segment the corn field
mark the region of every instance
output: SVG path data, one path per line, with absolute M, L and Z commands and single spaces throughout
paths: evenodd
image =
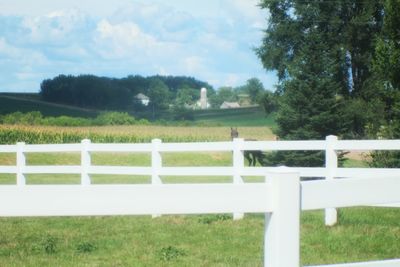
M 43 144 L 66 143 L 78 143 L 83 139 L 87 138 L 96 143 L 137 143 L 150 142 L 151 139 L 158 138 L 166 142 L 187 142 L 210 141 L 221 141 L 230 140 L 230 127 L 178 127 L 149 125 L 119 126 L 85 127 L 64 127 L 40 126 L 0 125 L 0 144 L 14 144 L 17 142 L 25 142 L 29 144 Z M 241 138 L 250 138 L 260 140 L 269 140 L 274 137 L 269 127 L 242 127 L 238 129 Z

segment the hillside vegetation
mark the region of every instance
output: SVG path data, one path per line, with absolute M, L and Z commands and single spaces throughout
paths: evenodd
M 82 117 L 86 118 L 95 117 L 98 113 L 97 111 L 88 109 L 80 108 L 72 106 L 64 105 L 41 101 L 39 97 L 27 97 L 22 94 L 0 94 L 0 114 L 7 114 L 15 112 L 26 112 L 37 111 L 41 112 L 45 116 L 61 116 Z
M 267 116 L 264 110 L 260 107 L 256 106 L 256 107 L 241 108 L 229 109 L 205 110 L 200 110 L 193 113 L 193 117 L 195 122 L 207 124 L 214 124 L 224 126 L 258 126 L 273 127 L 275 124 L 275 115 L 271 114 Z

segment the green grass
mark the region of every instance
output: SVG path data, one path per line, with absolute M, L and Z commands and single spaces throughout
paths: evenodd
M 245 215 L 243 220 L 233 221 L 230 215 L 166 216 L 152 219 L 148 216 L 104 216 L 82 217 L 6 218 L 0 218 L 0 266 L 130 266 L 262 266 L 264 215 Z M 323 211 L 302 212 L 301 220 L 301 257 L 303 265 L 335 263 L 400 258 L 400 214 L 399 209 L 362 207 L 339 209 L 339 225 L 332 227 L 325 227 L 323 223 Z M 191 165 L 204 166 L 228 166 L 232 164 L 230 153 L 165 153 L 163 157 L 165 166 L 187 166 Z M 146 153 L 92 153 L 93 164 L 100 165 L 150 166 L 150 155 Z M 29 153 L 26 158 L 29 165 L 56 164 L 71 165 L 80 164 L 80 155 L 76 153 Z M 27 175 L 28 184 L 77 184 L 81 181 L 79 175 Z M 92 175 L 93 183 L 150 183 L 150 177 L 141 176 Z M 188 182 L 232 182 L 232 177 L 162 177 L 165 183 Z M 15 165 L 15 155 L 7 153 L 0 153 L 0 165 Z M 0 184 L 15 184 L 15 175 L 0 175 Z M 262 181 L 261 177 L 247 177 L 246 181 Z M 357 161 L 351 161 L 351 166 L 363 164 Z
M 194 111 L 193 110 L 194 124 L 202 125 L 225 126 L 233 127 L 244 126 L 254 126 L 275 127 L 275 115 L 273 114 L 266 116 L 265 111 L 260 107 L 245 107 L 247 108 L 225 109 L 202 110 Z M 98 115 L 98 111 L 85 109 L 71 106 L 42 101 L 40 100 L 39 94 L 22 94 L 0 93 L 0 114 L 7 114 L 19 111 L 22 112 L 39 111 L 45 116 L 60 116 L 64 115 L 74 117 L 94 117 Z
M 200 216 L 164 216 L 153 219 L 148 216 L 77 217 L 27 218 L 0 218 L 0 266 L 262 266 L 262 254 L 264 221 L 262 215 L 247 215 L 244 220 L 234 221 L 229 216 L 204 215 Z M 327 228 L 323 224 L 323 212 L 303 212 L 301 220 L 301 256 L 303 264 L 323 264 L 395 258 L 400 256 L 398 241 L 400 237 L 400 216 L 398 210 L 381 208 L 353 208 L 340 210 L 339 225 Z
M 95 117 L 98 112 L 89 110 L 71 106 L 57 104 L 48 102 L 40 101 L 38 97 L 30 96 L 28 97 L 24 95 L 18 96 L 18 94 L 0 94 L 0 114 L 7 114 L 20 111 L 21 112 L 39 111 L 45 116 L 62 116 L 62 115 L 74 117 Z
M 224 109 L 198 111 L 194 112 L 194 116 L 195 122 L 200 123 L 215 125 L 236 127 L 241 126 L 254 126 L 275 127 L 275 115 L 273 114 L 267 116 L 264 110 L 260 107 L 250 107 L 248 108 Z

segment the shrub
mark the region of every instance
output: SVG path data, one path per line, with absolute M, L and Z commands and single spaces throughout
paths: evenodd
M 135 124 L 135 118 L 127 113 L 125 112 L 104 112 L 106 113 L 102 113 L 98 116 L 96 118 L 93 122 L 97 125 L 131 125 Z
M 158 256 L 160 260 L 165 261 L 170 261 L 186 255 L 186 253 L 183 249 L 177 248 L 173 246 L 167 246 L 169 247 L 164 247 L 158 251 Z
M 227 221 L 225 220 L 230 220 L 233 218 L 229 215 L 225 214 L 217 214 L 219 215 L 215 215 L 201 216 L 198 221 L 198 222 L 204 224 L 211 224 L 216 222 Z
M 37 111 L 33 111 L 33 112 L 24 113 L 20 112 L 17 112 L 5 115 L 1 117 L 1 123 L 15 125 L 13 124 L 32 125 L 38 125 L 42 123 L 43 117 L 41 113 Z
M 89 253 L 95 250 L 96 248 L 96 246 L 90 242 L 84 241 L 82 242 L 80 242 L 76 247 L 77 252 L 82 253 Z
M 53 254 L 56 252 L 57 246 L 57 238 L 54 237 L 50 235 L 48 235 L 44 237 L 41 243 L 41 245 L 44 251 L 48 254 Z

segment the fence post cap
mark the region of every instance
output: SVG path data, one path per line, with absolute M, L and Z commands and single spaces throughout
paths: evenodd
M 338 140 L 338 137 L 334 135 L 328 135 L 327 137 L 326 135 L 326 140 L 333 141 L 334 140 Z

